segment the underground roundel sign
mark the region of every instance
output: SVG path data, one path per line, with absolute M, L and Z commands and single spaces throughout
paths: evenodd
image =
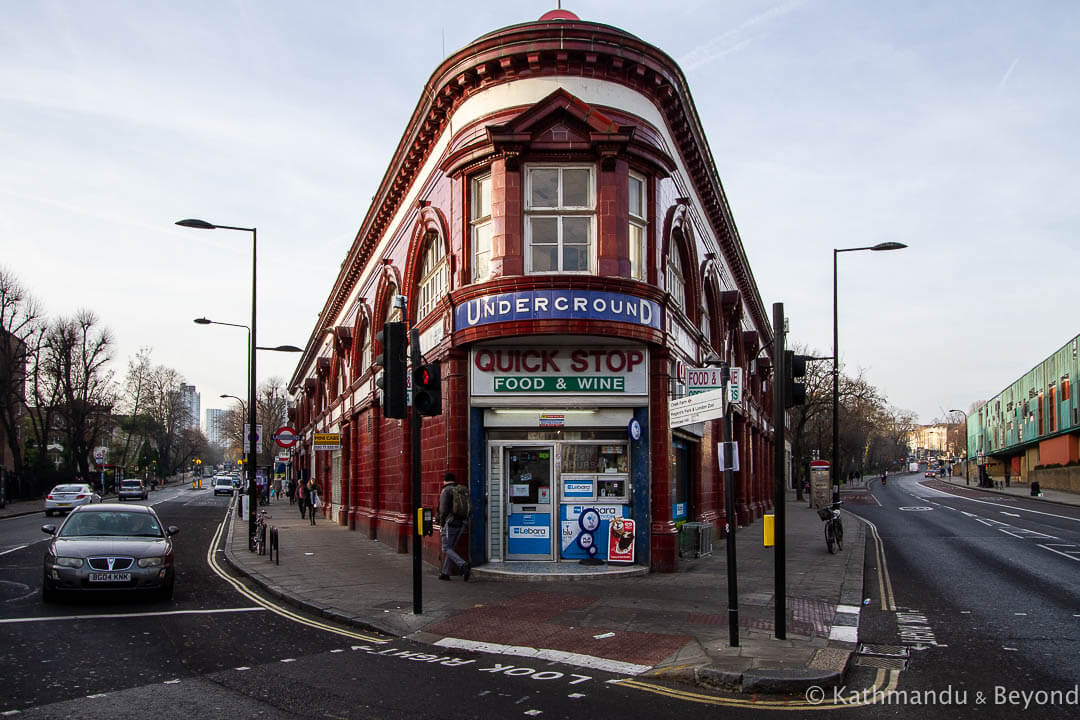
M 296 432 L 293 428 L 286 426 L 282 426 L 275 431 L 274 435 L 274 439 L 277 444 L 284 448 L 289 448 L 296 444 L 298 438 Z

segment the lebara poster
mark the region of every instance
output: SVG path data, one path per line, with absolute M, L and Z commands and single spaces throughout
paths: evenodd
M 608 563 L 633 563 L 635 552 L 635 525 L 634 520 L 626 518 L 612 518 L 609 527 Z

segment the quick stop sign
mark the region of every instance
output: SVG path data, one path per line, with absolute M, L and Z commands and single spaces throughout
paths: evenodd
M 283 426 L 274 432 L 274 439 L 277 444 L 284 448 L 289 448 L 296 444 L 297 440 L 297 434 L 295 430 L 287 426 Z

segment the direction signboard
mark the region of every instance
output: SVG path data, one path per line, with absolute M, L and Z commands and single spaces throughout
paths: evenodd
M 695 395 L 670 401 L 669 406 L 669 422 L 671 427 L 679 427 L 722 417 L 724 409 L 724 394 L 722 389 L 717 389 Z

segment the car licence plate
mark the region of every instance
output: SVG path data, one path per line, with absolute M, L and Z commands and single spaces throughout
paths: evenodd
M 131 573 L 127 572 L 93 572 L 89 573 L 88 580 L 91 582 L 130 582 L 131 578 Z
M 65 502 L 61 502 L 56 504 L 60 507 L 66 507 L 70 506 L 70 503 Z

